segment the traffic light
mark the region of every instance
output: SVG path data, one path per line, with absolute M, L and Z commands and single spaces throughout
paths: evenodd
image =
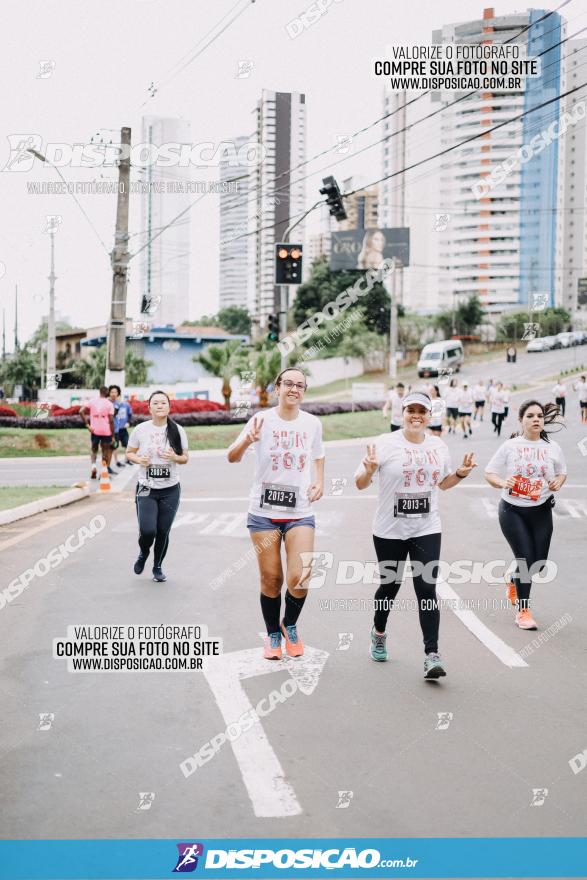
M 268 314 L 268 340 L 272 342 L 277 342 L 279 339 L 279 315 L 275 314 Z
M 283 243 L 281 244 L 276 244 L 276 262 L 275 283 L 286 285 L 301 284 L 302 278 L 302 244 L 295 244 Z
M 333 176 L 323 177 L 323 187 L 318 191 L 327 197 L 326 202 L 329 207 L 329 211 L 330 215 L 334 216 L 337 221 L 341 221 L 347 218 L 347 216 L 338 184 Z

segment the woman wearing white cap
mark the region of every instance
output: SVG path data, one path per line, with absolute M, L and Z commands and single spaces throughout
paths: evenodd
M 404 566 L 408 556 L 413 567 L 418 567 L 413 576 L 425 649 L 424 672 L 425 679 L 435 679 L 446 675 L 438 650 L 439 611 L 436 596 L 436 583 L 441 542 L 441 525 L 438 507 L 438 488 L 445 490 L 457 485 L 476 466 L 472 452 L 465 454 L 462 465 L 453 473 L 448 448 L 440 438 L 427 433 L 432 407 L 431 397 L 421 392 L 411 392 L 405 396 L 403 403 L 403 429 L 390 435 L 382 435 L 376 444 L 367 446 L 367 453 L 355 475 L 357 489 L 364 489 L 371 484 L 374 473 L 379 472 L 379 500 L 373 528 L 375 549 L 378 558 L 381 582 L 375 596 L 376 611 L 371 636 L 370 656 L 377 661 L 387 661 L 385 629 L 389 613 L 401 585 Z

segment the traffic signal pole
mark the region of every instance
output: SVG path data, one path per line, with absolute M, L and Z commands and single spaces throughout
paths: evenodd
M 288 296 L 287 292 L 288 286 L 282 284 L 277 286 L 279 287 L 279 333 L 280 339 L 287 335 L 287 324 Z M 293 229 L 301 223 L 311 211 L 324 201 L 320 199 L 314 204 L 294 223 L 287 228 L 282 238 L 282 243 L 288 243 L 290 235 Z M 282 353 L 281 360 L 281 371 L 287 366 L 287 355 Z

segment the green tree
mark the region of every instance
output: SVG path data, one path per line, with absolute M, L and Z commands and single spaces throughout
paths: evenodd
M 32 351 L 26 347 L 18 350 L 1 364 L 0 371 L 0 381 L 4 384 L 14 387 L 16 385 L 21 385 L 30 392 L 36 389 L 40 383 L 40 365 L 37 352 Z
M 461 301 L 455 310 L 451 309 L 441 311 L 434 316 L 434 326 L 441 331 L 446 339 L 450 338 L 453 334 L 464 335 L 470 335 L 482 322 L 485 313 L 477 296 L 471 296 L 465 301 Z
M 193 356 L 193 362 L 199 363 L 211 374 L 223 380 L 222 391 L 225 401 L 226 410 L 230 410 L 230 404 L 232 391 L 230 383 L 232 378 L 239 375 L 242 369 L 247 369 L 247 353 L 240 342 L 236 340 L 230 340 L 221 344 L 208 345 L 203 352 Z
M 35 351 L 40 349 L 42 343 L 47 342 L 48 334 L 47 329 L 47 321 L 41 322 L 28 341 L 26 346 Z M 75 328 L 67 322 L 59 321 L 56 324 L 56 332 L 60 332 L 74 330 Z
M 235 335 L 250 335 L 251 331 L 251 318 L 248 309 L 236 306 L 230 306 L 219 310 L 217 318 L 219 326 L 231 333 Z
M 539 323 L 539 336 L 553 335 L 569 329 L 571 325 L 571 314 L 562 307 L 550 307 L 540 311 L 530 312 L 526 310 L 507 313 L 502 316 L 497 325 L 497 338 L 507 341 L 522 340 L 526 323 Z
M 69 366 L 73 370 L 69 374 L 70 382 L 81 387 L 90 388 L 97 388 L 104 384 L 106 369 L 106 345 L 94 349 L 87 359 L 71 361 Z M 153 363 L 138 356 L 128 347 L 125 354 L 125 382 L 129 385 L 143 385 L 147 384 L 148 369 Z
M 338 294 L 352 287 L 359 279 L 361 273 L 344 271 L 331 271 L 326 262 L 317 260 L 312 266 L 311 274 L 307 282 L 300 286 L 292 308 L 293 323 L 299 325 L 316 312 L 321 311 L 328 302 L 335 300 Z M 376 283 L 367 294 L 360 298 L 360 306 L 363 311 L 365 326 L 370 330 L 383 335 L 389 334 L 390 320 L 390 298 L 382 283 Z
M 276 346 L 266 347 L 260 351 L 254 351 L 250 353 L 248 363 L 248 369 L 255 372 L 255 380 L 256 386 L 260 389 L 259 398 L 260 407 L 268 407 L 268 386 L 273 383 L 281 368 L 281 356 L 279 351 Z

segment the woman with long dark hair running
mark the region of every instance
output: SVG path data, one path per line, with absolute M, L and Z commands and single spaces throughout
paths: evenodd
M 485 468 L 485 478 L 491 486 L 503 490 L 499 506 L 499 521 L 502 532 L 510 547 L 516 561 L 516 570 L 510 583 L 508 578 L 508 598 L 517 608 L 515 623 L 521 629 L 535 630 L 537 626 L 530 609 L 530 595 L 533 573 L 543 568 L 547 561 L 553 529 L 552 509 L 555 502 L 553 493 L 558 491 L 565 482 L 567 470 L 563 453 L 558 443 L 551 441 L 546 427 L 555 423 L 559 413 L 558 405 L 551 403 L 544 405 L 535 400 L 526 400 L 520 407 L 518 414 L 521 430 L 500 446 Z
M 303 655 L 303 645 L 296 625 L 308 592 L 306 585 L 311 575 L 311 567 L 304 567 L 301 553 L 312 553 L 314 546 L 315 520 L 310 507 L 323 495 L 324 457 L 321 422 L 317 417 L 300 409 L 306 386 L 306 375 L 298 368 L 289 368 L 279 373 L 274 384 L 278 405 L 252 417 L 228 451 L 228 462 L 240 462 L 249 447 L 253 448 L 256 460 L 255 474 L 250 494 L 247 525 L 258 560 L 261 584 L 260 601 L 267 632 L 264 657 L 269 660 L 282 659 L 282 637 L 289 657 L 297 657 Z M 282 542 L 285 546 L 286 574 L 285 612 L 281 619 L 281 595 L 284 578 L 281 554 Z
M 459 484 L 476 466 L 473 453 L 466 453 L 461 466 L 452 472 L 448 447 L 440 438 L 427 433 L 433 404 L 429 396 L 421 392 L 410 392 L 403 401 L 403 429 L 390 435 L 383 435 L 375 445 L 368 445 L 367 453 L 355 475 L 356 487 L 361 490 L 370 486 L 375 472 L 379 473 L 379 500 L 373 528 L 373 538 L 382 582 L 375 594 L 375 616 L 371 636 L 370 657 L 376 661 L 386 661 L 388 657 L 386 645 L 386 624 L 392 606 L 401 586 L 403 571 L 408 555 L 411 563 L 423 569 L 413 574 L 425 651 L 424 678 L 433 680 L 446 675 L 438 649 L 438 639 L 440 615 L 436 595 L 436 583 L 441 542 L 441 525 L 438 507 L 438 489 L 447 490 Z
M 180 488 L 176 465 L 188 463 L 188 440 L 185 430 L 169 417 L 170 403 L 168 395 L 162 391 L 154 391 L 149 398 L 149 408 L 152 418 L 135 427 L 128 442 L 127 453 L 128 460 L 140 466 L 135 498 L 139 528 L 139 555 L 134 565 L 134 572 L 139 575 L 143 572 L 151 547 L 154 542 L 153 577 L 155 581 L 162 582 L 167 579 L 162 570 L 162 563 L 167 551 L 170 531 L 180 502 Z

